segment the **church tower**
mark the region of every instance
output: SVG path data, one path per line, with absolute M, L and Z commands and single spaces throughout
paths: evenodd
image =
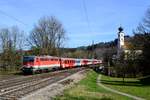
M 124 34 L 123 29 L 124 28 L 120 27 L 118 29 L 119 33 L 118 31 L 118 42 L 117 55 L 118 59 L 119 58 L 121 53 L 123 52 L 124 48 Z

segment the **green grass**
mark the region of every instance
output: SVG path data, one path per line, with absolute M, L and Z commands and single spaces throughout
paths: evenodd
M 123 84 L 122 78 L 109 77 L 109 76 L 102 75 L 102 77 L 101 81 L 104 85 L 120 91 L 123 92 L 137 96 L 144 98 L 148 100 L 150 100 L 150 85 L 144 84 L 141 83 L 138 79 L 134 78 L 125 78 L 125 82 Z
M 86 78 L 85 78 L 82 80 L 77 84 L 71 88 L 64 91 L 64 94 L 61 96 L 56 97 L 53 99 L 58 100 L 130 100 L 129 98 L 115 94 L 111 92 L 107 91 L 99 86 L 97 85 L 96 81 L 98 74 L 95 72 L 91 70 L 91 71 L 88 72 Z
M 16 70 L 12 71 L 0 71 L 0 76 L 5 75 L 17 75 L 21 74 L 21 71 L 17 71 Z

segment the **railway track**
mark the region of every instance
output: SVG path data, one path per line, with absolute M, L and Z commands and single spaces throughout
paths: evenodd
M 16 100 L 30 93 L 32 93 L 32 92 L 49 85 L 58 81 L 62 79 L 67 77 L 68 76 L 72 75 L 72 74 L 84 69 L 85 68 L 74 68 L 74 69 L 58 71 L 50 73 L 41 74 L 29 76 L 21 78 L 22 79 L 17 78 L 14 80 L 7 80 L 1 83 L 0 84 L 0 100 Z
M 6 80 L 8 80 L 8 79 L 16 79 L 16 78 L 21 77 L 20 75 L 0 75 L 0 83 Z M 22 77 L 23 77 L 23 76 Z

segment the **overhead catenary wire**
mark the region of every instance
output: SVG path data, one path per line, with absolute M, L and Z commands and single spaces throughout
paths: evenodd
M 90 34 L 92 32 L 90 23 L 89 19 L 88 12 L 85 0 L 81 0 L 83 1 L 83 7 L 86 19 L 89 31 L 90 31 Z
M 28 25 L 17 18 L 1 10 L 0 9 L 0 14 L 2 14 L 14 20 L 19 23 L 23 24 L 24 26 L 28 26 Z
M 88 27 L 90 33 L 92 33 L 92 30 L 91 25 L 89 19 L 88 12 L 85 0 L 81 0 L 83 1 L 83 6 L 86 19 Z M 91 44 L 92 48 L 92 58 L 94 58 L 94 40 L 92 40 L 92 46 Z

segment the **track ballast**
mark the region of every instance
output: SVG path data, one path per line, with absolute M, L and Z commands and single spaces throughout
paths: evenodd
M 83 68 L 73 68 L 75 69 L 70 69 L 66 70 L 56 71 L 54 72 L 41 74 L 28 76 L 24 77 L 20 77 L 19 79 L 19 77 L 15 79 L 15 77 L 12 81 L 12 79 L 4 80 L 6 81 L 1 81 L 0 86 L 0 100 L 16 100 L 39 89 L 49 85 L 56 82 L 69 76 L 79 71 L 85 69 Z

